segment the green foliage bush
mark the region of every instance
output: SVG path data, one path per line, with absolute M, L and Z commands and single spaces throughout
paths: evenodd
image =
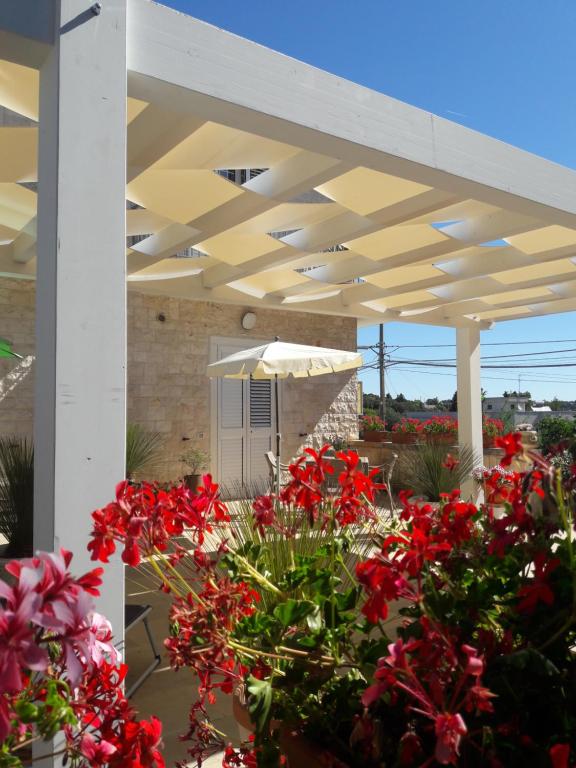
M 539 445 L 541 450 L 544 454 L 548 454 L 559 443 L 563 441 L 569 441 L 572 443 L 571 452 L 576 457 L 576 446 L 574 443 L 576 436 L 576 422 L 557 417 L 552 416 L 543 418 L 538 422 L 537 427 L 539 438 Z

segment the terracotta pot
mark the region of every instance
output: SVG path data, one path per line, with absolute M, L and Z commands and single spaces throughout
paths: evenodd
M 324 768 L 328 764 L 326 758 L 326 752 L 307 740 L 296 730 L 291 729 L 286 726 L 282 726 L 280 730 L 280 743 L 281 749 L 288 761 L 289 768 Z M 344 765 L 340 761 L 338 765 Z
M 185 485 L 194 495 L 197 494 L 197 489 L 201 484 L 202 478 L 202 474 L 193 474 L 185 475 L 183 479 Z
M 427 442 L 432 444 L 451 445 L 457 444 L 457 435 L 450 433 L 424 433 L 426 438 Z
M 495 447 L 495 443 L 496 437 L 492 436 L 483 436 L 483 447 L 486 449 L 490 449 Z
M 389 431 L 365 430 L 362 434 L 362 439 L 368 442 L 391 442 L 393 433 Z
M 250 714 L 247 706 L 243 701 L 240 693 L 236 692 L 233 695 L 233 715 L 238 725 L 248 733 L 253 733 L 255 729 L 250 717 Z M 270 726 L 271 731 L 278 730 L 281 726 L 281 722 L 276 720 L 271 720 Z
M 392 432 L 392 442 L 395 444 L 415 444 L 421 441 L 421 437 L 420 433 L 412 432 Z
M 271 731 L 279 731 L 279 741 L 282 752 L 286 756 L 289 768 L 325 768 L 326 764 L 324 751 L 306 739 L 295 729 L 291 728 L 277 720 L 272 720 L 270 724 Z M 239 693 L 233 693 L 233 715 L 240 729 L 241 738 L 245 738 L 246 734 L 254 733 L 254 727 L 247 706 L 243 703 Z

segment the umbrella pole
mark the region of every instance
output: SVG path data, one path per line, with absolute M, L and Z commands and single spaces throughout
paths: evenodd
M 278 375 L 275 373 L 275 413 L 276 435 L 276 493 L 278 498 L 280 491 L 280 476 L 281 472 L 280 467 L 280 447 L 281 441 L 279 417 L 278 379 Z

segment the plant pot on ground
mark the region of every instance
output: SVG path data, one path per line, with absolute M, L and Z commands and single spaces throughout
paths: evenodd
M 489 449 L 494 448 L 495 444 L 496 438 L 502 436 L 505 432 L 505 427 L 504 422 L 500 419 L 496 419 L 485 416 L 483 419 L 483 447 Z
M 362 439 L 367 442 L 389 442 L 393 440 L 393 432 L 385 430 L 384 431 L 368 430 L 364 430 L 362 433 Z
M 421 423 L 418 419 L 408 418 L 403 418 L 392 427 L 392 442 L 396 444 L 414 444 L 419 442 L 422 440 L 421 431 L 422 428 Z
M 382 442 L 390 440 L 390 433 L 386 429 L 386 423 L 377 416 L 365 415 L 360 418 L 360 431 L 363 440 L 374 442 Z
M 458 441 L 457 434 L 449 433 L 425 433 L 426 442 L 431 444 L 444 445 L 456 445 Z
M 183 477 L 184 484 L 191 492 L 196 493 L 201 482 L 202 477 L 202 473 L 206 468 L 208 460 L 208 454 L 202 449 L 195 447 L 191 447 L 181 455 L 180 459 L 185 466 L 189 471 Z

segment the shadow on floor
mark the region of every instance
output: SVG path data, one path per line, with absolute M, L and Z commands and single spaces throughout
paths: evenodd
M 174 765 L 177 760 L 185 760 L 187 745 L 179 740 L 179 735 L 186 731 L 190 704 L 194 701 L 197 694 L 197 680 L 187 668 L 176 672 L 169 668 L 168 659 L 163 649 L 163 641 L 168 633 L 168 612 L 170 601 L 167 596 L 148 587 L 145 576 L 133 570 L 126 573 L 126 603 L 152 605 L 149 617 L 149 625 L 157 647 L 162 655 L 162 662 L 133 695 L 131 702 L 142 718 L 156 715 L 163 722 L 164 755 L 167 767 Z M 142 621 L 127 634 L 125 659 L 129 666 L 127 685 L 135 681 L 151 662 L 153 655 Z M 221 695 L 211 710 L 213 723 L 221 731 L 227 734 L 230 741 L 237 744 L 238 730 L 232 714 L 232 701 L 230 696 Z M 215 768 L 221 766 L 221 757 L 216 755 L 204 763 L 205 768 Z

